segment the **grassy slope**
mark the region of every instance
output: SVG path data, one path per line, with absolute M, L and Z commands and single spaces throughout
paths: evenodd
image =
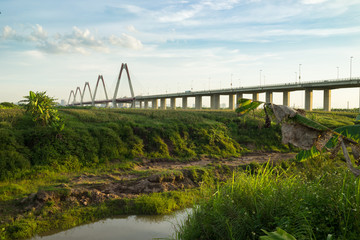
M 9 179 L 0 183 L 0 207 L 2 211 L 1 216 L 10 215 L 17 198 L 21 198 L 42 188 L 64 182 L 77 174 L 88 172 L 107 171 L 114 168 L 131 170 L 132 166 L 130 159 L 141 157 L 149 158 L 188 159 L 196 159 L 204 155 L 215 157 L 225 157 L 234 156 L 251 151 L 289 151 L 294 150 L 281 144 L 281 135 L 279 127 L 275 125 L 270 129 L 263 129 L 264 120 L 257 116 L 263 116 L 263 112 L 257 112 L 256 117 L 248 116 L 241 120 L 231 111 L 170 111 L 135 110 L 101 109 L 61 109 L 60 114 L 65 118 L 66 127 L 61 136 L 55 137 L 50 130 L 34 126 L 30 119 L 26 117 L 21 109 L 0 110 L 0 165 L 1 177 Z M 70 210 L 61 214 L 78 216 L 71 221 L 67 220 L 59 223 L 58 228 L 66 228 L 66 222 L 79 223 L 101 217 L 110 216 L 116 207 L 111 204 L 88 210 L 96 213 L 92 219 L 85 213 L 86 209 Z M 356 114 L 336 113 L 336 118 L 328 114 L 316 116 L 320 122 L 330 127 L 341 126 L 351 122 Z M 36 227 L 30 225 L 39 222 L 38 231 L 44 231 L 50 227 L 45 225 L 42 229 L 39 221 L 28 216 L 28 222 L 20 219 L 15 221 L 13 226 L 21 227 L 13 232 L 30 236 Z M 172 201 L 173 197 L 159 194 L 144 201 L 151 205 L 157 202 L 163 207 L 165 212 L 172 208 L 167 204 Z M 172 205 L 180 207 L 192 201 L 188 201 L 191 195 L 174 193 L 179 205 Z M 139 209 L 131 213 L 142 212 Z M 121 163 L 111 163 L 115 160 Z M 183 199 L 178 196 L 183 195 Z
M 121 159 L 130 159 L 139 157 L 177 159 L 194 159 L 202 156 L 223 157 L 237 156 L 247 151 L 290 151 L 289 147 L 281 144 L 279 126 L 258 131 L 264 124 L 264 120 L 259 118 L 255 119 L 240 120 L 233 111 L 168 111 L 101 109 L 61 109 L 60 114 L 65 118 L 66 126 L 63 132 L 57 136 L 49 129 L 37 126 L 19 109 L 6 109 L 0 111 L 0 156 L 3 160 L 0 164 L 1 178 L 12 178 L 22 176 L 19 170 L 39 165 L 56 167 L 65 166 L 70 169 L 75 169 Z

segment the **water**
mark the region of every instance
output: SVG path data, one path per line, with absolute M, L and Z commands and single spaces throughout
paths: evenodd
M 166 239 L 171 237 L 175 231 L 175 227 L 185 220 L 190 211 L 189 209 L 177 212 L 171 215 L 157 216 L 125 216 L 103 220 L 97 222 L 76 227 L 68 230 L 45 236 L 37 236 L 31 240 L 80 240 L 84 239 L 89 240 L 96 240 L 100 239 L 107 240 L 139 240 L 160 239 Z

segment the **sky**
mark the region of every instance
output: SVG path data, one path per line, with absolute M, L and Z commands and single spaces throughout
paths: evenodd
M 115 87 L 121 64 L 128 64 L 135 95 L 144 95 L 225 88 L 229 88 L 288 83 L 297 81 L 300 73 L 302 81 L 315 81 L 350 77 L 350 67 L 352 77 L 360 76 L 360 0 L 200 0 L 196 1 L 176 0 L 151 1 L 145 0 L 122 1 L 66 0 L 61 1 L 39 0 L 0 0 L 0 102 L 18 102 L 31 91 L 45 91 L 51 96 L 59 100 L 68 100 L 70 91 L 79 86 L 81 90 L 88 81 L 93 92 L 99 74 L 103 75 L 109 96 L 113 97 Z M 359 89 L 340 89 L 332 91 L 332 108 L 359 107 Z M 290 106 L 304 107 L 304 92 L 291 92 Z M 126 78 L 121 78 L 119 97 L 131 95 Z M 321 108 L 323 103 L 323 91 L 314 91 L 314 108 Z M 282 95 L 277 92 L 274 96 L 274 103 L 282 104 Z M 99 89 L 97 99 L 105 98 L 104 91 Z M 222 96 L 221 101 L 226 104 L 227 96 Z M 88 92 L 84 96 L 84 100 L 90 100 Z M 208 106 L 209 99 L 204 98 L 203 103 Z M 260 100 L 265 100 L 265 95 L 260 93 Z M 181 101 L 177 99 L 177 104 L 181 106 Z

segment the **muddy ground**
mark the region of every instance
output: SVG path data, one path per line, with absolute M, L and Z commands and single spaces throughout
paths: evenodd
M 197 161 L 185 162 L 180 162 L 165 160 L 143 160 L 135 167 L 133 171 L 115 171 L 109 173 L 97 175 L 91 174 L 84 174 L 72 178 L 69 182 L 61 184 L 49 190 L 40 190 L 36 193 L 32 193 L 27 197 L 20 200 L 23 211 L 41 209 L 44 204 L 48 204 L 49 201 L 58 203 L 61 202 L 72 205 L 86 205 L 100 203 L 108 199 L 131 198 L 137 197 L 140 194 L 144 194 L 194 188 L 199 186 L 199 181 L 190 167 L 204 167 L 210 165 L 224 165 L 229 167 L 230 169 L 238 166 L 245 165 L 255 162 L 258 163 L 263 163 L 269 160 L 276 162 L 294 157 L 295 153 L 256 153 L 236 158 L 224 159 L 223 160 L 206 158 Z

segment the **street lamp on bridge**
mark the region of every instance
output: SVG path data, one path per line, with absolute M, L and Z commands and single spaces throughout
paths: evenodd
M 353 56 L 351 56 L 350 59 L 350 80 L 352 77 L 352 62 Z
M 301 68 L 302 64 L 299 64 L 299 84 L 301 81 Z

